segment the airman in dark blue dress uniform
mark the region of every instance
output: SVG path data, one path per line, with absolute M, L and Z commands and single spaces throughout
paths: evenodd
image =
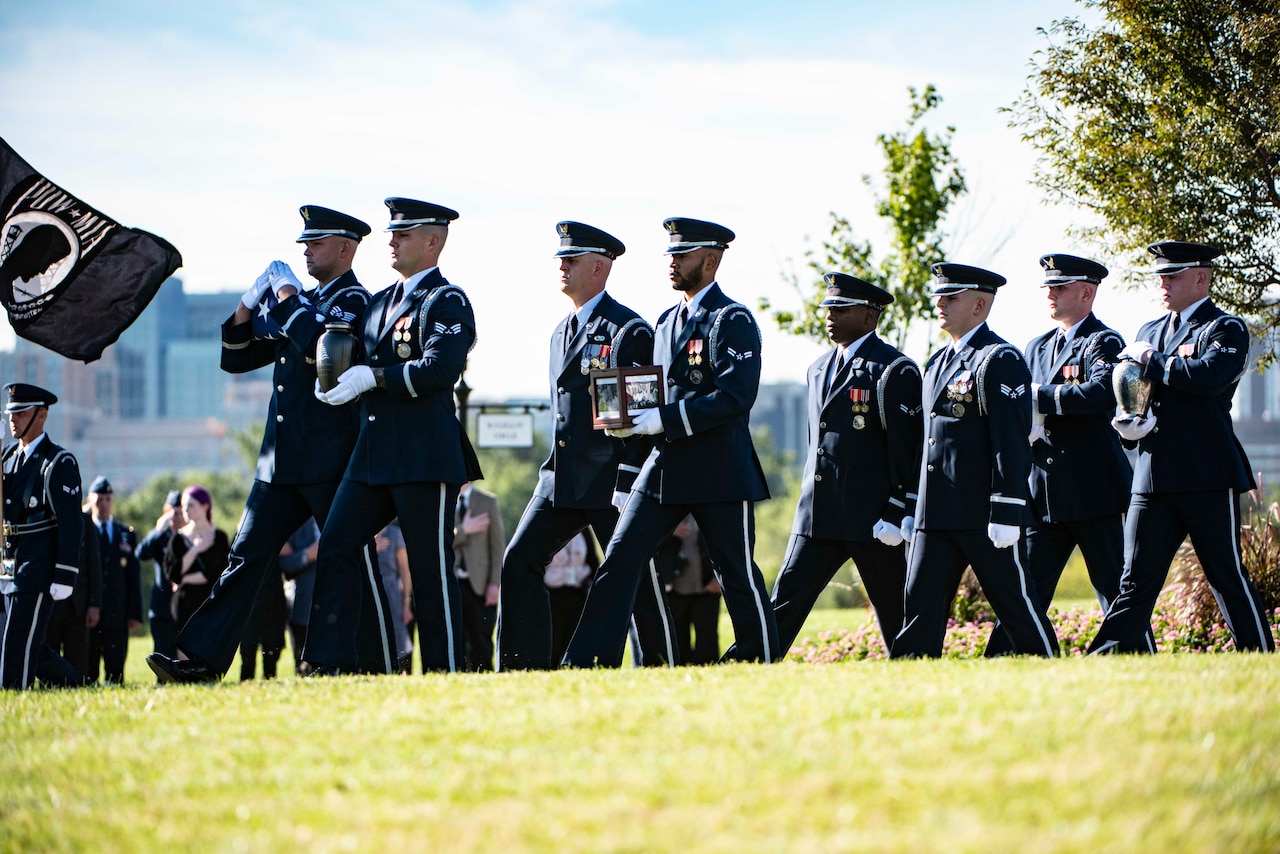
M 1232 429 L 1231 400 L 1247 366 L 1250 338 L 1245 322 L 1219 309 L 1210 298 L 1213 262 L 1222 252 L 1214 246 L 1166 240 L 1147 247 L 1155 259 L 1162 300 L 1169 313 L 1142 325 L 1136 340 L 1120 354 L 1142 364 L 1142 377 L 1153 383 L 1149 417 L 1114 419 L 1113 424 L 1128 447 L 1137 446 L 1131 498 L 1125 523 L 1125 564 L 1119 592 L 1089 648 L 1094 653 L 1153 651 L 1144 633 L 1178 547 L 1188 535 L 1238 650 L 1275 651 L 1274 637 L 1257 589 L 1241 560 L 1239 494 L 1256 486 L 1248 460 Z
M 324 527 L 359 429 L 357 406 L 330 406 L 315 399 L 316 346 L 328 323 L 360 324 L 370 297 L 350 268 L 358 245 L 371 228 L 357 218 L 313 204 L 299 209 L 305 226 L 297 242 L 304 244 L 308 273 L 320 284 L 305 291 L 286 264 L 274 261 L 243 297 L 233 316 L 223 326 L 222 369 L 237 374 L 274 364 L 273 391 L 255 477 L 228 564 L 208 598 L 191 617 L 176 639 L 176 647 L 190 658 L 180 661 L 155 652 L 147 660 L 162 682 L 210 682 L 219 680 L 232 664 L 261 587 L 286 540 L 311 517 Z M 396 661 L 389 608 L 379 577 L 371 535 L 364 548 L 365 570 L 361 575 L 361 652 L 359 668 L 367 672 L 390 673 Z
M 838 346 L 814 362 L 807 371 L 809 448 L 787 553 L 772 594 L 781 645 L 785 651 L 796 638 L 819 595 L 846 560 L 853 560 L 877 616 L 887 648 L 902 627 L 906 561 L 901 527 L 914 517 L 922 440 L 921 373 L 917 364 L 874 334 L 882 310 L 894 300 L 891 294 L 854 276 L 833 272 L 826 274 L 827 298 L 820 304 L 828 309 L 827 332 Z
M 1123 521 L 1131 484 L 1131 467 L 1110 422 L 1116 408 L 1111 376 L 1124 342 L 1119 334 L 1101 322 L 1091 310 L 1099 286 L 1108 273 L 1107 267 L 1091 260 L 1061 253 L 1040 258 L 1051 316 L 1060 326 L 1036 338 L 1027 345 L 1025 355 L 1032 377 L 1033 428 L 1030 490 L 1032 521 L 1025 531 L 1028 573 L 1034 581 L 1041 605 L 1047 610 L 1072 551 L 1078 546 L 1104 613 L 1118 594 L 1123 560 Z M 988 643 L 989 655 L 1012 651 L 1012 641 L 998 624 Z
M 15 442 L 6 445 L 1 455 L 3 475 L 3 566 L 0 570 L 0 593 L 5 597 L 5 611 L 0 643 L 0 688 L 22 690 L 32 687 L 42 656 L 47 666 L 56 662 L 61 670 L 75 670 L 46 646 L 46 634 L 54 602 L 71 597 L 77 578 L 83 526 L 81 510 L 81 477 L 74 455 L 57 445 L 43 432 L 49 408 L 58 401 L 55 394 L 32 384 L 16 383 L 6 386 L 5 414 Z
M 1030 520 L 1027 501 L 1031 454 L 1028 438 L 1031 429 L 1030 374 L 1020 352 L 990 330 L 986 322 L 996 291 L 1007 280 L 984 269 L 949 262 L 932 266 L 937 282 L 933 292 L 942 324 L 952 343 L 934 353 L 926 365 L 924 381 L 925 439 L 905 597 L 905 622 L 891 649 L 891 657 L 941 656 L 949 609 L 965 567 L 971 565 L 987 597 L 1019 652 L 1053 657 L 1058 651 L 1057 639 L 1026 569 L 1021 530 Z
M 465 292 L 445 279 L 436 264 L 457 211 L 439 205 L 403 198 L 389 198 L 392 264 L 403 280 L 379 293 L 370 301 L 361 332 L 366 363 L 349 367 L 329 393 L 316 389 L 317 398 L 336 407 L 360 397 L 360 432 L 319 544 L 314 602 L 303 656 L 317 675 L 332 675 L 355 668 L 360 580 L 364 570 L 360 546 L 398 516 L 408 555 L 424 671 L 457 671 L 463 669 L 465 646 L 462 631 L 461 595 L 454 572 L 453 531 L 459 486 L 483 478 L 478 462 L 456 414 L 453 393 L 476 337 L 473 309 Z
M 112 486 L 106 477 L 98 476 L 90 484 L 87 495 L 95 535 L 98 540 L 101 569 L 102 603 L 98 625 L 90 636 L 87 677 L 97 679 L 101 665 L 104 683 L 123 684 L 131 631 L 142 626 L 142 604 L 139 560 L 136 556 L 137 540 L 133 528 L 113 518 L 114 495 Z
M 735 659 L 770 663 L 782 657 L 775 618 L 760 571 L 754 561 L 754 502 L 768 498 L 768 490 L 749 432 L 749 414 L 758 392 L 761 364 L 761 334 L 749 309 L 725 296 L 714 279 L 725 250 L 735 235 L 729 228 L 700 220 L 672 218 L 663 223 L 670 235 L 671 281 L 685 298 L 662 314 L 655 330 L 654 361 L 664 367 L 667 378 L 665 405 L 642 411 L 623 435 L 656 436 L 656 445 L 642 466 L 589 592 L 581 619 L 563 661 L 573 667 L 619 666 L 639 585 L 656 550 L 686 515 L 692 514 L 702 530 L 736 635 Z
M 543 581 L 545 567 L 558 550 L 589 525 L 600 543 L 609 543 L 618 520 L 618 505 L 622 505 L 653 443 L 642 436 L 623 440 L 594 429 L 588 375 L 595 369 L 650 365 L 653 361 L 653 330 L 637 313 L 615 301 L 604 289 L 613 261 L 625 251 L 624 243 L 606 232 L 585 224 L 565 220 L 557 224 L 562 290 L 573 300 L 575 311 L 557 326 L 550 341 L 550 378 L 554 416 L 551 454 L 540 470 L 538 484 L 504 556 L 498 633 L 499 669 L 547 669 L 551 667 L 552 617 L 549 595 Z M 654 565 L 639 587 L 634 621 L 642 665 L 674 664 L 676 644 Z

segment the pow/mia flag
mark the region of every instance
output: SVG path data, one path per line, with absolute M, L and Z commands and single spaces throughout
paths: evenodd
M 170 243 L 148 232 L 125 227 L 77 199 L 39 174 L 0 139 L 0 296 L 16 334 L 67 357 L 88 362 L 96 360 L 142 312 L 162 284 L 182 263 L 180 254 Z

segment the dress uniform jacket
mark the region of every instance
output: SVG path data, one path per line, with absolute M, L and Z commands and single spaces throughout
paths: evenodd
M 915 363 L 872 333 L 824 390 L 835 349 L 812 363 L 807 373 L 809 445 L 792 532 L 812 538 L 845 541 L 871 541 L 873 525 L 881 519 L 899 525 L 904 516 L 914 516 L 922 437 L 921 400 L 921 374 Z
M 472 446 L 456 416 L 453 391 L 476 338 L 473 309 L 463 289 L 450 285 L 437 267 L 422 279 L 412 293 L 397 306 L 389 305 L 397 288 L 387 288 L 373 298 L 366 313 L 363 341 L 369 367 L 384 369 L 386 389 L 372 389 L 361 396 L 360 430 L 345 477 L 371 485 L 436 482 L 458 485 L 483 477 Z
M 599 509 L 609 508 L 613 491 L 629 492 L 652 443 L 639 436 L 625 441 L 610 437 L 604 431 L 594 429 L 589 384 L 590 359 L 605 361 L 602 367 L 641 366 L 653 364 L 653 329 L 632 310 L 618 303 L 606 291 L 576 335 L 567 342 L 568 317 L 557 326 L 550 343 L 550 378 L 554 411 L 552 453 L 542 466 L 534 495 L 550 500 L 556 508 Z
M 1150 412 L 1158 418 L 1155 429 L 1139 441 L 1132 491 L 1137 494 L 1223 490 L 1248 491 L 1256 486 L 1247 457 L 1234 432 L 1230 411 L 1237 385 L 1247 366 L 1249 334 L 1243 321 L 1222 311 L 1208 299 L 1151 356 L 1141 374 L 1154 382 Z M 1144 324 L 1136 340 L 1158 343 L 1168 315 Z
M 1108 516 L 1119 517 L 1127 509 L 1132 470 L 1110 421 L 1116 409 L 1111 375 L 1124 341 L 1119 335 L 1091 314 L 1081 322 L 1070 343 L 1063 347 L 1057 359 L 1052 358 L 1056 329 L 1034 339 L 1026 347 L 1026 358 L 1033 381 L 1041 385 L 1037 392 L 1039 412 L 1043 413 L 1045 438 L 1034 443 L 1030 485 L 1034 519 L 1043 522 L 1069 522 Z
M 282 485 L 299 485 L 341 480 L 358 432 L 358 409 L 354 406 L 329 406 L 314 397 L 316 342 L 328 321 L 357 322 L 363 318 L 369 295 L 350 270 L 321 290 L 308 290 L 292 296 L 270 309 L 269 317 L 279 325 L 285 338 L 253 338 L 250 324 L 234 324 L 229 319 L 223 326 L 222 370 L 240 374 L 274 363 L 272 397 L 255 475 L 257 480 Z
M 1027 501 L 1031 454 L 1027 438 L 1031 429 L 1030 374 L 1020 353 L 983 324 L 973 334 L 964 350 L 948 362 L 949 347 L 935 352 L 926 365 L 923 403 L 927 412 L 924 449 L 917 501 L 916 529 L 925 530 L 985 530 L 988 523 L 1022 526 L 1030 520 Z
M 99 547 L 102 572 L 102 603 L 99 625 L 108 628 L 126 627 L 129 620 L 142 621 L 142 604 L 139 560 L 136 556 L 136 536 L 132 528 L 112 519 L 108 534 L 99 533 Z
M 634 488 L 668 505 L 765 500 L 770 494 L 749 432 L 749 414 L 757 395 L 761 369 L 761 334 L 748 308 L 732 301 L 713 282 L 682 330 L 676 331 L 676 306 L 669 309 L 660 317 L 655 335 L 655 351 L 660 359 L 668 360 L 666 404 L 659 409 L 664 430 L 643 466 Z
M 83 519 L 81 511 L 81 481 L 77 461 L 72 454 L 54 443 L 47 436 L 33 448 L 29 457 L 21 462 L 20 443 L 14 442 L 6 446 L 3 453 L 4 520 L 17 528 L 17 535 L 6 540 L 5 557 L 13 560 L 13 593 L 47 593 L 54 583 L 74 586 L 77 580 Z

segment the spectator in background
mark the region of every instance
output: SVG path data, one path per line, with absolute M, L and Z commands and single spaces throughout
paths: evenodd
M 132 528 L 114 521 L 112 514 L 114 497 L 112 487 L 106 477 L 99 476 L 91 483 L 88 498 L 89 510 L 99 538 L 102 584 L 102 603 L 98 627 L 91 637 L 87 678 L 97 680 L 101 661 L 105 682 L 122 684 L 128 648 L 128 633 L 142 625 L 142 612 L 139 565 L 135 554 L 136 538 Z
M 171 657 L 176 655 L 175 639 L 176 629 L 172 614 L 172 604 L 173 584 L 164 572 L 163 557 L 174 531 L 185 525 L 187 521 L 181 506 L 181 491 L 173 490 L 167 494 L 164 508 L 152 531 L 138 543 L 135 553 L 139 560 L 152 560 L 154 564 L 153 585 L 150 594 L 148 617 L 155 652 Z
M 669 598 L 680 656 L 680 664 L 702 665 L 715 663 L 720 656 L 718 625 L 720 609 L 721 589 L 715 577 L 705 544 L 693 516 L 688 516 L 676 528 L 672 538 L 678 542 L 669 590 Z
M 280 553 L 279 564 L 285 578 L 285 595 L 288 607 L 288 627 L 295 663 L 295 670 L 299 676 L 306 676 L 308 671 L 302 657 L 313 596 L 315 577 L 314 568 L 318 552 L 319 528 L 314 519 L 309 520 L 290 536 Z
M 412 582 L 409 570 L 408 555 L 398 521 L 391 523 L 378 534 L 375 539 L 382 583 L 388 597 L 397 653 L 397 671 L 408 674 L 411 670 L 412 642 L 408 627 L 413 621 L 412 598 Z
M 495 495 L 464 482 L 460 490 L 455 512 L 454 555 L 454 572 L 458 580 L 462 600 L 463 630 L 466 641 L 466 669 L 476 671 L 493 670 L 493 634 L 496 618 L 502 560 L 505 547 L 504 526 Z
M 212 520 L 212 497 L 204 487 L 192 484 L 182 492 L 181 507 L 187 521 L 171 538 L 164 557 L 164 567 L 175 588 L 172 604 L 172 612 L 178 632 L 205 600 L 229 558 L 229 540 L 224 532 L 214 527 Z
M 590 581 L 599 563 L 598 554 L 586 537 L 584 531 L 578 533 L 562 548 L 558 551 L 547 566 L 544 575 L 544 583 L 548 589 L 551 611 L 552 644 L 551 661 L 558 661 L 562 659 L 582 611 Z
M 264 679 L 276 679 L 277 664 L 285 642 L 285 630 L 288 618 L 288 606 L 285 596 L 282 575 L 278 568 L 264 578 L 248 620 L 239 650 L 241 659 L 241 681 L 249 681 L 255 678 L 257 653 L 261 649 Z

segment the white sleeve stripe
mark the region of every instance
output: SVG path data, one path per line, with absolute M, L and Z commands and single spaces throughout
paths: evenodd
M 1013 498 L 997 495 L 992 495 L 990 499 L 992 503 L 1000 503 L 1021 506 L 1026 506 L 1026 501 L 1022 499 Z
M 686 435 L 692 436 L 693 431 L 687 415 L 686 406 L 686 401 L 682 399 L 679 402 L 679 411 L 681 419 Z
M 416 398 L 418 395 L 410 380 L 408 366 L 407 364 L 402 366 L 403 376 L 403 380 L 407 389 L 412 397 Z
M 286 321 L 281 327 L 287 332 L 289 328 L 299 315 L 303 314 L 305 310 L 299 307 Z
M 896 507 L 905 508 L 905 504 L 895 498 L 890 498 L 889 501 L 890 504 Z
M 642 470 L 638 467 L 622 464 L 618 465 L 619 470 L 624 471 L 638 473 Z
M 1054 387 L 1054 401 L 1055 413 L 1053 414 L 1061 415 L 1062 411 L 1060 397 L 1063 386 L 1059 384 Z

